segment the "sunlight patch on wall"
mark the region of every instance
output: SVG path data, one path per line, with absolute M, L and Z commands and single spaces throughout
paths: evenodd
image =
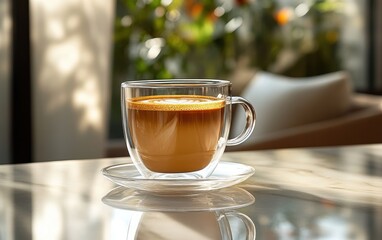
M 82 86 L 77 88 L 74 92 L 73 97 L 73 104 L 76 109 L 82 110 L 83 116 L 80 122 L 80 130 L 82 131 L 89 127 L 92 127 L 97 129 L 101 128 L 102 116 L 100 106 L 100 101 L 99 97 L 97 93 L 98 91 L 97 87 L 93 81 L 86 81 Z
M 35 157 L 37 161 L 43 160 L 99 157 L 103 156 L 103 151 L 107 136 L 107 122 L 110 71 L 110 57 L 112 26 L 112 21 L 114 17 L 114 3 L 85 0 L 53 1 L 31 0 L 31 12 L 33 92 L 33 114 L 35 153 Z
M 80 64 L 81 45 L 83 45 L 82 40 L 78 37 L 72 37 L 60 43 L 53 44 L 47 49 L 46 58 L 46 62 L 54 68 L 46 69 L 48 71 L 52 71 L 56 70 L 57 75 L 63 77 L 70 77 L 69 75 L 76 71 L 78 64 Z

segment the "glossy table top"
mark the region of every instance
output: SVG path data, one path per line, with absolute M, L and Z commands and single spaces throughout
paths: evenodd
M 173 232 L 177 239 L 220 239 L 218 231 L 210 218 L 236 212 L 248 217 L 256 227 L 256 239 L 382 239 L 382 145 L 366 145 L 332 148 L 290 149 L 269 151 L 235 152 L 224 153 L 223 161 L 235 162 L 249 165 L 255 168 L 255 174 L 245 181 L 220 193 L 215 191 L 182 197 L 180 204 L 192 203 L 189 207 L 198 202 L 190 199 L 200 199 L 199 204 L 209 205 L 205 210 L 188 211 L 179 207 L 179 199 L 174 200 L 170 197 L 138 193 L 131 190 L 118 188 L 101 174 L 101 169 L 114 164 L 130 162 L 129 158 L 73 160 L 13 165 L 0 165 L 0 239 L 9 240 L 38 239 L 36 240 L 74 239 L 161 239 L 159 231 L 166 233 Z M 122 194 L 127 199 L 134 200 L 135 205 L 141 207 L 148 203 L 153 204 L 167 203 L 164 210 L 146 211 L 123 209 L 123 205 L 118 207 L 105 204 L 101 199 L 114 190 Z M 243 223 L 233 218 L 227 217 L 233 239 L 246 239 L 246 230 Z M 230 201 L 239 202 L 244 199 L 237 200 L 239 194 L 230 196 L 230 190 L 235 191 L 242 191 L 255 198 L 255 202 L 234 207 Z M 216 197 L 220 199 L 219 211 L 214 210 Z M 130 232 L 136 231 L 138 219 L 140 223 L 140 233 L 135 235 Z M 230 205 L 231 209 L 224 211 L 224 205 Z

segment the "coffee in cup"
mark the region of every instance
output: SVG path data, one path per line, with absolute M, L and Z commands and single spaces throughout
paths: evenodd
M 140 154 L 143 164 L 150 170 L 154 172 L 169 173 L 178 173 L 198 171 L 206 167 L 210 162 L 217 148 L 221 130 L 224 123 L 224 109 L 225 101 L 214 97 L 205 96 L 169 95 L 140 97 L 127 100 L 127 120 L 130 133 L 136 148 Z

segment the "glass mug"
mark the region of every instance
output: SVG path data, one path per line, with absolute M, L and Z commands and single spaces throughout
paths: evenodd
M 230 221 L 234 220 L 241 221 L 245 228 L 245 235 L 243 230 L 240 233 L 240 239 L 254 240 L 256 237 L 256 229 L 254 224 L 248 216 L 239 212 L 231 210 L 232 211 L 194 212 L 134 212 L 129 223 L 127 235 L 127 240 L 132 240 L 155 239 L 160 240 L 185 239 L 212 240 L 210 239 L 229 240 L 234 239 L 232 232 Z
M 240 97 L 231 97 L 231 82 L 224 80 L 196 79 L 173 79 L 169 80 L 150 80 L 128 81 L 121 84 L 121 100 L 124 134 L 127 146 L 131 159 L 142 176 L 146 178 L 177 179 L 188 179 L 207 178 L 216 167 L 226 147 L 240 144 L 246 140 L 254 130 L 256 116 L 254 108 L 249 102 Z M 244 108 L 246 115 L 246 124 L 241 134 L 233 139 L 228 139 L 231 122 L 232 104 L 239 104 Z

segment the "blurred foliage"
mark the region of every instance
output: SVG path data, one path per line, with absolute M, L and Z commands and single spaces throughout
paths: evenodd
M 246 68 L 260 69 L 289 76 L 311 76 L 339 70 L 341 66 L 337 54 L 340 28 L 342 24 L 342 1 L 326 0 L 285 1 L 268 0 L 117 0 L 114 38 L 111 123 L 111 129 L 119 129 L 111 132 L 111 137 L 120 137 L 120 82 L 135 79 L 173 78 L 227 78 L 234 71 L 239 71 L 238 66 L 239 59 L 248 59 Z

